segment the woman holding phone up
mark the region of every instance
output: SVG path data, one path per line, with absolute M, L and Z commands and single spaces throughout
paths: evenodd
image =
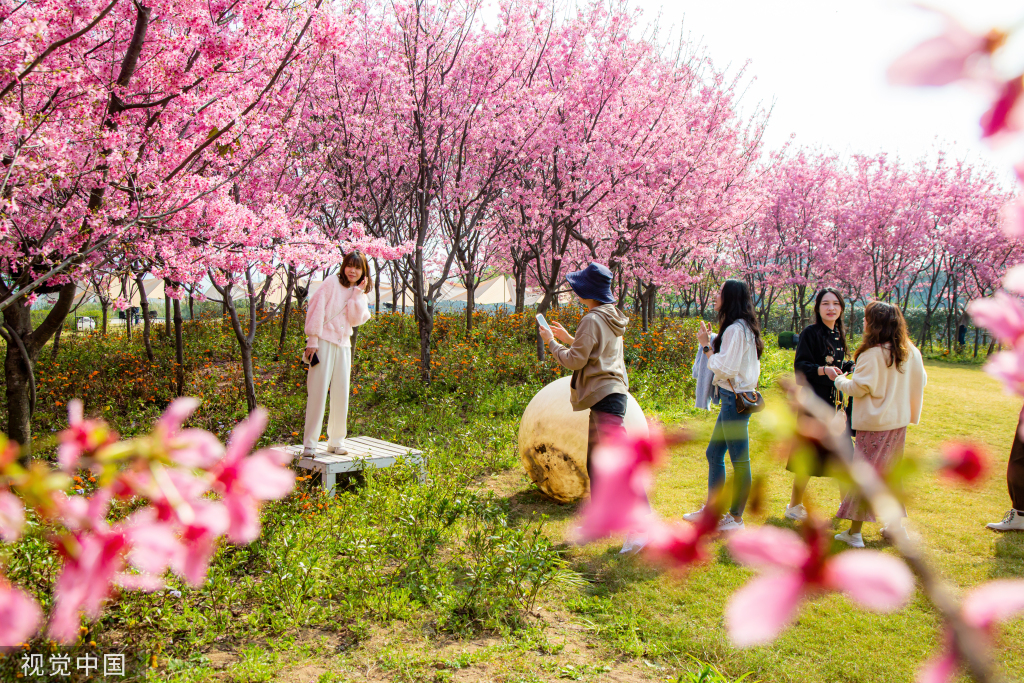
M 708 359 L 708 367 L 714 374 L 713 383 L 717 388 L 721 401 L 721 408 L 706 453 L 709 466 L 708 487 L 708 501 L 713 500 L 724 486 L 726 477 L 725 455 L 728 450 L 734 471 L 732 501 L 729 512 L 723 515 L 718 526 L 718 531 L 732 531 L 744 528 L 743 514 L 752 483 L 750 464 L 748 426 L 750 413 L 737 410 L 737 392 L 750 392 L 756 390 L 760 373 L 760 359 L 764 346 L 760 333 L 760 327 L 747 285 L 741 280 L 727 280 L 718 294 L 715 304 L 719 327 L 714 341 L 710 341 L 711 329 L 706 323 L 701 322 L 697 335 L 701 350 Z M 682 516 L 688 521 L 696 521 L 703 513 L 703 509 Z
M 345 255 L 337 276 L 326 279 L 309 300 L 305 323 L 307 338 L 304 361 L 310 365 L 307 377 L 307 401 L 303 441 L 303 455 L 312 455 L 320 439 L 328 390 L 331 398 L 330 412 L 327 429 L 329 453 L 347 454 L 343 445 L 347 432 L 347 422 L 352 329 L 370 320 L 367 295 L 372 287 L 366 257 L 357 250 Z

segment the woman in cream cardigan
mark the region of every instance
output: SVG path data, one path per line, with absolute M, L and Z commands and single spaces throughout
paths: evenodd
M 307 377 L 307 400 L 303 441 L 303 456 L 314 453 L 321 434 L 328 391 L 330 395 L 330 411 L 327 429 L 329 453 L 345 454 L 344 441 L 347 435 L 347 423 L 352 329 L 370 320 L 367 295 L 372 287 L 366 256 L 356 250 L 345 255 L 337 276 L 326 279 L 309 300 L 305 323 L 307 338 L 304 360 L 309 364 L 316 356 L 317 362 L 310 365 Z
M 854 355 L 856 366 L 851 376 L 839 375 L 837 368 L 825 368 L 838 390 L 853 397 L 852 425 L 856 432 L 857 451 L 880 472 L 888 472 L 899 462 L 903 453 L 907 425 L 920 422 L 924 386 L 927 380 L 920 351 L 910 342 L 905 321 L 899 308 L 880 301 L 873 301 L 866 306 L 863 339 Z M 834 537 L 854 547 L 865 547 L 861 530 L 864 521 L 875 521 L 873 514 L 858 494 L 852 492 L 845 495 L 837 514 L 838 518 L 851 520 L 850 529 Z M 883 529 L 883 534 L 890 530 L 898 533 L 899 529 Z

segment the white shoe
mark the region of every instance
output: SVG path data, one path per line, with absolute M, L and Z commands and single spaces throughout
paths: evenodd
M 328 453 L 333 454 L 344 455 L 348 453 L 348 452 L 344 447 L 340 446 L 328 446 Z
M 718 524 L 717 529 L 718 532 L 728 532 L 743 529 L 745 525 L 742 519 L 735 519 L 732 515 L 727 513 L 721 519 Z
M 704 513 L 705 507 L 701 506 L 703 507 L 695 512 L 687 513 L 682 516 L 685 521 L 692 522 L 696 522 Z
M 912 541 L 916 542 L 920 539 L 916 532 L 912 532 L 905 528 L 902 519 L 883 527 L 880 532 L 884 539 L 892 543 L 896 537 L 908 542 Z
M 638 552 L 647 544 L 648 539 L 646 534 L 630 532 L 627 536 L 621 550 L 620 549 L 619 554 L 630 554 Z
M 313 449 L 305 448 L 304 448 L 301 453 L 301 457 L 311 457 L 315 456 L 315 452 Z
M 862 535 L 862 533 L 857 533 L 851 534 L 848 530 L 834 536 L 835 539 L 841 541 L 854 548 L 864 548 L 865 546 Z
M 801 522 L 806 520 L 808 515 L 806 508 L 801 503 L 794 506 L 787 504 L 785 512 L 785 518 L 795 521 Z
M 1017 530 L 1024 531 L 1024 515 L 1019 511 L 1015 509 L 1011 509 L 1005 516 L 1001 522 L 990 523 L 986 524 L 987 528 L 998 531 L 1008 531 Z

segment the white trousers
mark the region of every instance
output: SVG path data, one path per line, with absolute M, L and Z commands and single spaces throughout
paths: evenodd
M 317 353 L 319 363 L 308 370 L 307 379 L 307 400 L 303 441 L 303 449 L 315 449 L 319 441 L 323 424 L 327 396 L 330 392 L 330 409 L 327 429 L 328 447 L 342 446 L 343 442 L 347 435 L 347 421 L 351 356 L 351 347 L 343 347 L 321 339 Z

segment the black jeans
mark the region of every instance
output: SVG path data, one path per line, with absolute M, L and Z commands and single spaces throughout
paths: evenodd
M 613 433 L 625 435 L 624 420 L 627 403 L 627 395 L 615 393 L 607 396 L 596 403 L 590 409 L 587 454 L 587 468 L 588 478 L 591 478 L 591 457 L 594 446 L 607 434 Z

